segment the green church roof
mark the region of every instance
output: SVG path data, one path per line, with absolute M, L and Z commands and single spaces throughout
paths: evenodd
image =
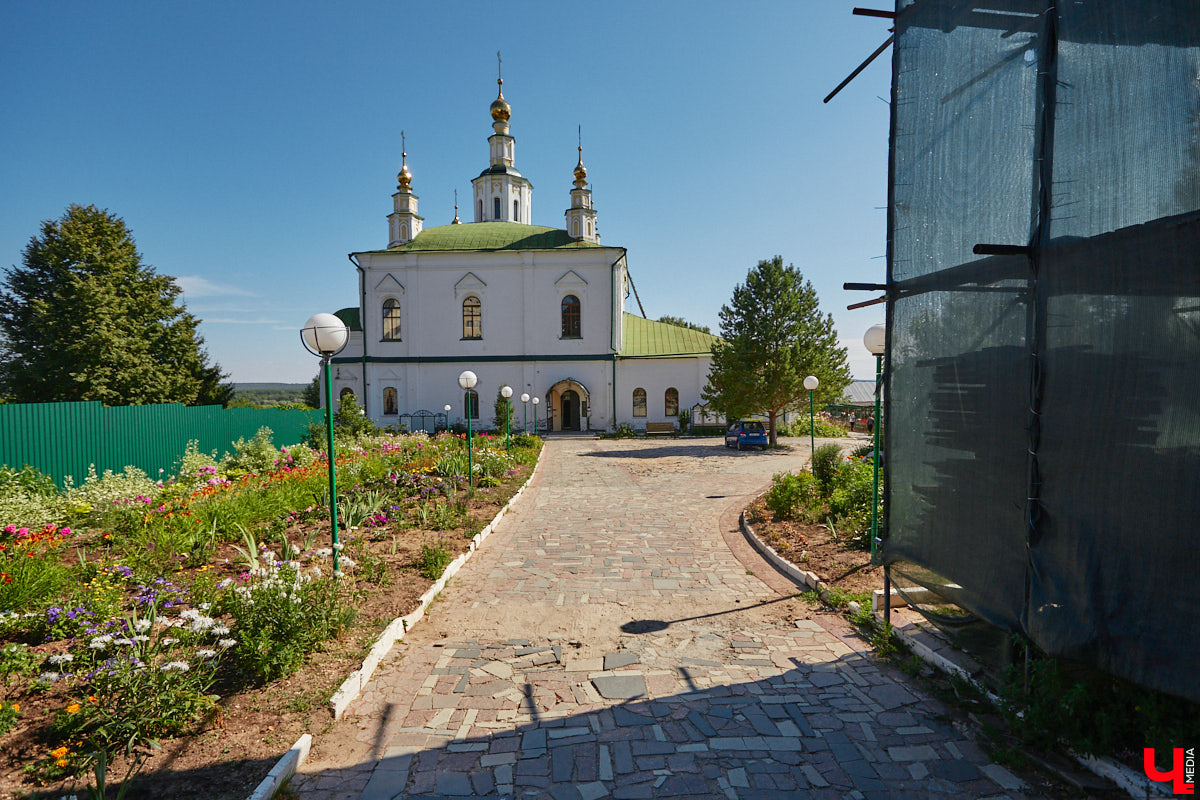
M 459 251 L 546 250 L 594 248 L 603 246 L 573 238 L 565 230 L 510 222 L 482 222 L 445 225 L 424 229 L 411 242 L 383 251 L 368 251 L 378 253 Z
M 360 319 L 359 308 L 355 307 L 349 307 L 338 310 L 334 313 L 347 327 L 350 331 L 362 331 Z
M 624 312 L 622 346 L 618 356 L 630 358 L 685 356 L 709 354 L 718 337 L 692 329 L 650 320 Z

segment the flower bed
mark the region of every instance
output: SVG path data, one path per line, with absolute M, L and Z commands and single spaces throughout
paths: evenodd
M 319 729 L 329 717 L 324 704 L 383 624 L 415 607 L 416 600 L 531 472 L 541 440 L 515 435 L 510 455 L 499 438 L 475 437 L 475 490 L 467 487 L 465 441 L 453 435 L 365 436 L 338 450 L 339 520 L 343 527 L 336 553 L 330 540 L 326 460 L 305 446 L 275 450 L 263 432 L 222 461 L 191 449 L 181 457 L 178 477 L 157 483 L 134 470 L 97 477 L 57 494 L 38 482 L 0 479 L 0 488 L 20 486 L 20 502 L 0 503 L 0 514 L 7 508 L 34 509 L 54 520 L 36 527 L 0 517 L 0 664 L 0 797 L 25 796 L 38 784 L 57 798 L 101 761 L 114 779 L 141 770 L 131 796 L 244 797 L 298 734 Z

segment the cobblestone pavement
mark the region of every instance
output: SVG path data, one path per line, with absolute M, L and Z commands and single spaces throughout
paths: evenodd
M 813 615 L 802 601 L 776 592 L 756 576 L 764 566 L 735 557 L 725 539 L 737 512 L 776 472 L 803 465 L 808 447 L 789 453 L 734 453 L 717 441 L 552 439 L 527 493 L 382 667 L 342 721 L 322 737 L 292 785 L 303 800 L 391 800 L 395 798 L 729 798 L 1023 798 L 1032 791 L 944 719 L 942 706 L 908 684 L 901 673 L 870 658 L 867 646 L 835 615 Z

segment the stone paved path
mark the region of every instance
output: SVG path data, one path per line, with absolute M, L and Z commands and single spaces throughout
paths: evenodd
M 726 451 L 717 441 L 549 440 L 537 475 L 520 502 L 386 662 L 344 719 L 323 735 L 293 786 L 304 800 L 372 800 L 495 797 L 589 800 L 612 798 L 1022 798 L 1031 790 L 942 718 L 940 705 L 909 685 L 899 672 L 870 658 L 865 646 L 836 615 L 813 615 L 803 602 L 769 588 L 780 580 L 746 555 L 740 562 L 723 537 L 742 506 L 777 472 L 804 464 L 807 446 L 788 454 Z

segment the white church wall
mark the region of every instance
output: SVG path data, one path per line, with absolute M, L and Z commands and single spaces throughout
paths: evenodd
M 698 357 L 621 359 L 618 363 L 617 374 L 617 423 L 627 423 L 636 428 L 643 428 L 646 422 L 677 421 L 677 415 L 667 416 L 665 406 L 666 390 L 673 387 L 679 392 L 679 409 L 690 408 L 701 400 L 700 393 L 706 383 L 711 360 L 709 356 Z M 645 389 L 647 397 L 647 415 L 643 417 L 633 417 L 633 393 L 636 388 Z

